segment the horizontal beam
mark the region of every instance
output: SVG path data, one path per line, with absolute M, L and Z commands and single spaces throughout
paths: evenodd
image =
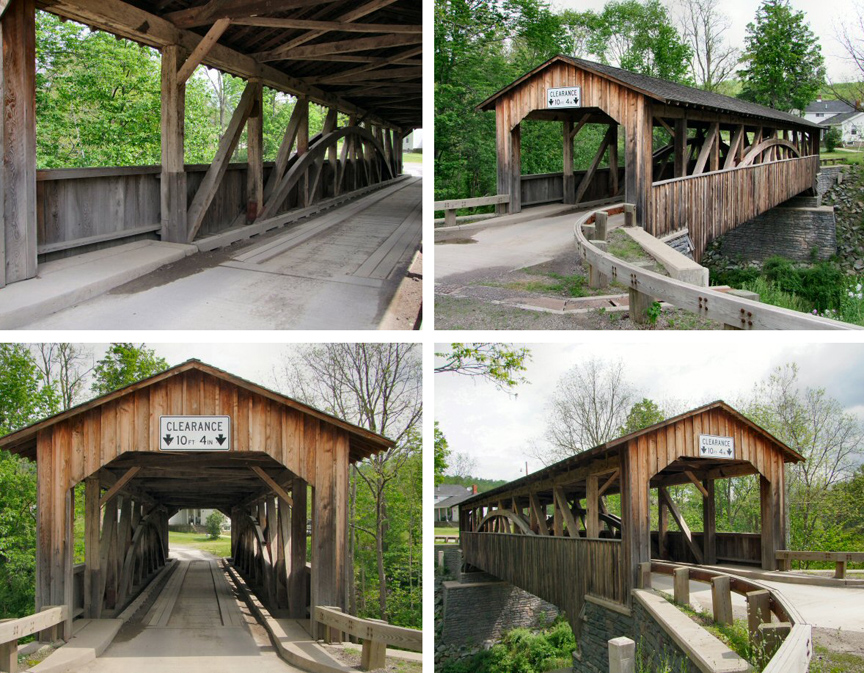
M 334 2 L 337 0 L 212 0 L 206 4 L 165 14 L 165 19 L 179 27 L 189 28 L 207 25 L 220 18 L 238 18 L 256 15 L 320 5 Z
M 311 57 L 322 55 L 341 54 L 353 52 L 386 48 L 414 44 L 422 44 L 422 35 L 408 34 L 410 35 L 388 35 L 329 42 L 299 47 L 289 50 L 280 48 L 255 54 L 255 58 L 260 61 L 271 61 L 282 60 L 287 57 L 294 59 L 304 56 Z
M 339 21 L 324 21 L 254 16 L 256 17 L 236 18 L 231 21 L 236 25 L 241 25 L 308 30 L 319 30 L 345 32 L 401 34 L 422 34 L 422 25 L 358 23 Z
M 49 628 L 61 623 L 67 619 L 69 606 L 64 605 L 60 606 L 46 606 L 38 613 L 17 619 L 3 620 L 0 624 L 0 645 L 5 644 Z

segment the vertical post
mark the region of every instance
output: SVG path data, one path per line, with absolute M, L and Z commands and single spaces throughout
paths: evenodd
M 609 190 L 610 196 L 617 196 L 619 189 L 618 147 L 618 125 L 614 124 L 610 126 L 610 140 L 608 149 L 609 167 Z
M 605 211 L 596 211 L 594 219 L 595 229 L 594 240 L 603 241 L 607 241 L 608 229 L 608 213 Z
M 296 104 L 303 106 L 299 120 L 296 144 L 298 159 L 308 152 L 309 142 L 309 124 L 308 122 L 309 102 L 307 98 L 298 99 Z M 309 197 L 308 193 L 309 185 L 309 175 L 308 169 L 298 183 L 298 205 L 305 207 L 309 205 Z
M 292 492 L 293 506 L 291 510 L 291 534 L 290 557 L 290 569 L 288 581 L 288 593 L 289 613 L 291 618 L 302 619 L 306 617 L 306 568 L 307 512 L 307 486 L 305 481 L 296 476 L 293 481 Z
M 17 638 L 4 643 L 0 643 L 0 672 L 7 673 L 18 673 L 18 645 Z M 11 619 L 2 619 L 0 623 L 11 621 Z
M 99 585 L 100 564 L 99 550 L 100 514 L 99 500 L 100 494 L 100 481 L 98 476 L 92 476 L 85 479 L 85 562 L 86 566 L 84 578 L 84 599 L 85 615 L 89 618 L 95 618 L 95 606 L 98 602 L 98 597 L 95 590 Z
M 511 174 L 511 186 L 510 193 L 511 197 L 510 206 L 510 213 L 517 213 L 521 212 L 521 124 L 517 124 L 511 132 L 511 160 L 510 164 Z
M 586 538 L 599 538 L 599 480 L 597 475 L 590 475 L 587 477 L 586 490 L 586 504 L 587 510 L 586 523 Z
M 553 497 L 553 532 L 556 537 L 563 537 L 563 517 L 558 500 L 559 499 Z
M 687 121 L 685 118 L 675 119 L 674 136 L 674 178 L 683 177 L 687 175 L 689 154 L 687 140 Z
M 650 561 L 646 561 L 639 564 L 639 588 L 644 589 L 652 589 L 652 565 Z
M 404 136 L 402 132 L 398 132 L 395 137 L 396 169 L 396 176 L 402 175 L 403 170 Z
M 2 166 L 0 172 L 0 289 L 9 283 L 35 277 L 37 266 L 36 166 L 35 65 L 35 0 L 11 0 L 0 22 L 0 40 L 2 44 L 2 60 L 0 72 L 3 99 L 2 119 L 0 123 L 0 145 L 2 149 Z
M 731 596 L 731 586 L 729 576 L 714 576 L 711 582 L 713 617 L 715 622 L 722 624 L 733 624 L 733 618 Z
M 626 135 L 625 142 L 625 202 L 635 204 L 636 214 L 636 224 L 652 233 L 647 221 L 647 213 L 652 185 L 652 143 L 653 133 L 651 104 L 642 95 L 634 94 L 633 101 L 628 101 L 627 118 L 625 122 Z
M 775 509 L 772 494 L 773 484 L 760 474 L 760 499 L 761 521 L 761 546 L 762 568 L 766 570 L 775 570 L 775 554 L 777 542 L 774 535 L 775 525 L 774 518 L 779 515 Z
M 673 575 L 674 599 L 676 603 L 683 605 L 689 605 L 690 599 L 689 583 L 690 577 L 690 572 L 689 568 L 674 568 Z
M 572 137 L 573 125 L 572 120 L 565 120 L 562 124 L 563 158 L 563 204 L 573 204 L 575 201 L 575 180 L 573 172 L 573 141 Z
M 73 562 L 74 552 L 74 487 L 65 488 L 64 499 L 65 507 L 63 513 L 63 528 L 64 538 L 59 546 L 62 551 L 62 590 L 63 602 L 67 607 L 67 616 L 61 627 L 64 641 L 69 642 L 73 636 L 74 604 Z M 62 486 L 68 486 L 68 482 L 64 481 Z
M 751 644 L 755 644 L 758 640 L 759 634 L 759 625 L 763 623 L 771 623 L 770 598 L 770 592 L 766 590 L 759 590 L 746 593 L 748 621 L 748 627 L 749 637 Z
M 635 673 L 636 668 L 635 653 L 635 641 L 626 637 L 618 637 L 608 641 L 609 673 Z
M 661 559 L 666 559 L 668 556 L 668 515 L 669 513 L 668 506 L 663 498 L 659 498 L 658 507 L 658 551 Z
M 716 513 L 715 484 L 714 480 L 703 480 L 703 485 L 709 495 L 703 497 L 703 559 L 705 564 L 712 565 L 717 563 L 716 540 Z
M 165 241 L 186 243 L 187 239 L 187 197 L 184 158 L 185 83 L 180 83 L 177 76 L 180 65 L 185 57 L 185 51 L 177 44 L 162 47 L 161 70 L 161 158 L 162 162 L 160 187 L 161 195 L 161 240 Z
M 263 168 L 263 85 L 259 79 L 250 79 L 250 84 L 255 87 L 253 95 L 254 100 L 247 123 L 247 197 L 246 220 L 247 224 L 254 222 L 263 206 L 264 177 Z

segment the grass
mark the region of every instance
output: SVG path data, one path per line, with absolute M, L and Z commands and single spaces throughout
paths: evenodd
M 820 159 L 836 159 L 840 160 L 840 163 L 864 165 L 864 152 L 842 151 L 835 151 L 831 152 L 824 152 L 820 153 Z
M 580 274 L 564 275 L 553 272 L 535 272 L 523 270 L 527 273 L 538 276 L 538 280 L 516 280 L 503 283 L 497 282 L 486 282 L 480 284 L 491 287 L 501 287 L 509 290 L 513 290 L 544 294 L 551 293 L 561 296 L 572 297 L 581 297 L 588 296 L 589 292 L 586 286 L 587 279 Z
M 638 261 L 648 259 L 641 246 L 628 236 L 620 232 L 613 232 L 608 238 L 608 252 L 616 257 L 625 261 Z
M 864 658 L 854 654 L 848 653 L 838 653 L 832 652 L 822 646 L 816 645 L 809 669 L 810 673 L 859 673 L 864 670 Z
M 196 533 L 182 533 L 181 532 L 169 532 L 169 545 L 176 544 L 180 546 L 189 547 L 209 552 L 218 557 L 228 557 L 231 555 L 230 542 L 230 534 L 227 536 L 224 535 L 216 540 L 210 539 L 208 535 Z
M 410 152 L 404 152 L 403 155 L 403 163 L 422 163 L 422 153 Z

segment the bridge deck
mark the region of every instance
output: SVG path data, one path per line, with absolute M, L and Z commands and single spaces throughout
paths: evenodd
M 158 329 L 377 329 L 421 240 L 421 181 L 413 177 L 260 238 L 217 251 L 192 255 L 116 288 L 109 293 L 81 302 L 17 327 L 68 328 L 108 328 L 123 324 L 125 328 Z M 44 283 L 38 278 L 5 288 L 3 292 L 25 292 L 31 285 L 31 299 L 43 301 Z
M 80 670 L 89 673 L 149 673 L 153 671 L 182 672 L 233 673 L 244 670 L 253 670 L 265 673 L 289 673 L 301 670 L 285 664 L 273 651 L 269 639 L 245 607 L 233 595 L 227 579 L 215 561 L 198 552 L 184 550 L 179 553 L 178 565 L 150 608 L 142 615 L 138 615 L 122 627 L 114 641 L 100 657 Z

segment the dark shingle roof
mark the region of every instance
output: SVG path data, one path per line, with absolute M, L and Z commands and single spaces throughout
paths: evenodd
M 854 109 L 851 111 L 835 115 L 820 122 L 820 126 L 828 127 L 842 124 L 842 123 L 851 118 L 862 114 L 862 112 Z
M 855 110 L 854 108 L 845 102 L 838 100 L 822 100 L 820 101 L 814 101 L 805 108 L 805 113 L 844 113 Z
M 562 55 L 558 55 L 526 74 L 492 96 L 477 107 L 481 109 L 493 109 L 490 103 L 515 86 L 556 61 L 561 61 L 615 80 L 622 84 L 668 104 L 707 108 L 722 112 L 775 121 L 780 121 L 801 126 L 817 127 L 818 125 L 801 117 L 760 105 L 720 94 L 678 84 L 662 79 L 635 73 L 616 67 L 583 59 Z
M 461 503 L 475 495 L 470 490 L 462 494 L 452 496 L 435 504 L 434 509 L 449 509 Z
M 464 486 L 452 484 L 442 484 L 435 487 L 434 494 L 437 497 L 447 497 L 459 495 L 466 493 L 471 493 L 471 489 Z

